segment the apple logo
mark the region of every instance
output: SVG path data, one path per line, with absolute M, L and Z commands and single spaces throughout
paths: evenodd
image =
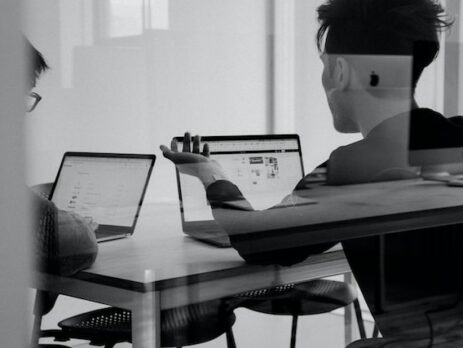
M 379 84 L 380 79 L 379 75 L 374 72 L 376 71 L 372 71 L 370 75 L 370 86 L 373 87 L 377 87 Z

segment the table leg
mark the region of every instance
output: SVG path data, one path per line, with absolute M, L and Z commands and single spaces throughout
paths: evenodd
M 132 340 L 133 348 L 161 348 L 160 339 L 160 303 L 159 298 L 160 296 L 158 292 L 149 292 L 138 295 L 134 302 L 132 309 Z

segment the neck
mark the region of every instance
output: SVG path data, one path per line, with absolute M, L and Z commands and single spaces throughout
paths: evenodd
M 413 108 L 417 107 L 416 101 L 414 99 L 411 104 L 409 98 L 379 98 L 369 95 L 360 101 L 354 104 L 353 111 L 356 117 L 358 127 L 363 137 L 366 137 L 371 131 L 373 129 L 381 123 L 388 119 L 397 115 L 409 112 Z

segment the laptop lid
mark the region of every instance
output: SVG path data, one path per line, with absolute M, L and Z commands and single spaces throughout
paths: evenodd
M 59 209 L 76 213 L 84 217 L 89 217 L 99 224 L 96 234 L 98 241 L 119 238 L 133 234 L 139 213 L 155 160 L 155 155 L 97 153 L 65 152 L 49 198 Z
M 209 143 L 210 157 L 220 163 L 230 180 L 237 185 L 255 209 L 266 209 L 280 202 L 282 198 L 291 192 L 304 175 L 303 163 L 299 136 L 295 134 L 279 135 L 220 136 L 202 136 L 202 143 Z M 177 172 L 177 180 L 183 231 L 191 236 L 207 239 L 214 244 L 222 244 L 226 242 L 217 241 L 217 234 L 224 233 L 213 217 L 212 212 L 207 200 L 203 186 L 198 179 L 181 173 Z M 179 143 L 183 142 L 183 137 L 175 137 Z

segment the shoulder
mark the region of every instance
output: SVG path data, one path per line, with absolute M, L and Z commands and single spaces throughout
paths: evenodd
M 52 214 L 56 214 L 58 210 L 54 204 L 50 201 L 44 197 L 38 194 L 31 190 L 28 190 L 29 201 L 31 202 L 31 206 L 33 214 L 38 218 L 44 218 L 42 217 L 48 215 Z
M 401 128 L 402 123 L 395 120 L 392 120 L 386 124 L 379 126 L 375 129 L 364 139 L 349 145 L 341 147 L 332 152 L 329 160 L 328 173 L 328 183 L 334 185 L 354 184 L 381 181 L 397 180 L 416 176 L 415 171 L 410 168 L 408 164 L 408 143 L 406 140 L 408 131 Z
M 463 127 L 463 116 L 457 115 L 459 116 L 455 116 L 448 118 L 449 122 L 451 122 L 453 126 L 462 127 Z
M 377 157 L 378 153 L 374 145 L 374 141 L 367 139 L 363 139 L 348 145 L 342 146 L 334 150 L 330 155 L 328 162 L 328 171 L 332 171 L 333 168 L 342 167 L 348 167 L 357 163 L 360 163 Z
M 419 108 L 421 109 L 416 109 L 411 112 L 411 118 L 412 122 L 423 127 L 424 130 L 431 130 L 431 126 L 450 127 L 454 127 L 459 128 L 463 127 L 463 116 L 458 115 L 450 117 L 447 117 L 438 112 L 431 109 L 425 108 Z

